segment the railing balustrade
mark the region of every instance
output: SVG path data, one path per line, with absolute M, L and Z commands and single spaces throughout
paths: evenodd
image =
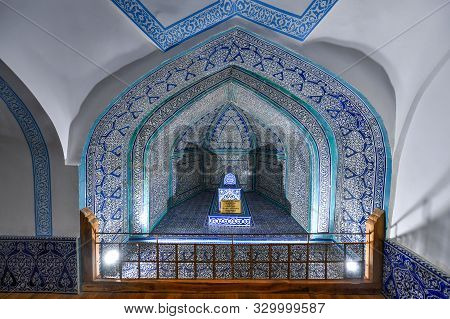
M 378 210 L 372 214 L 367 223 L 366 233 L 310 234 L 312 233 L 259 235 L 235 234 L 147 234 L 119 233 L 111 234 L 98 232 L 98 223 L 89 210 L 82 210 L 81 228 L 85 238 L 81 240 L 84 249 L 83 258 L 87 258 L 83 264 L 84 281 L 113 280 L 192 279 L 224 280 L 243 279 L 327 280 L 379 280 L 381 275 L 381 260 L 382 241 L 384 237 L 384 213 Z

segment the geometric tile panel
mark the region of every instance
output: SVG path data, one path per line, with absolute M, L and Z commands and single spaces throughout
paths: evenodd
M 446 274 L 439 270 L 416 254 L 398 244 L 391 240 L 386 240 L 384 246 L 383 284 L 382 292 L 387 298 L 402 299 L 449 299 L 450 295 L 450 277 Z
M 44 239 L 37 237 L 0 237 L 0 291 L 9 292 L 48 292 L 71 293 L 77 293 L 78 287 L 77 240 L 74 238 L 48 238 Z
M 1 76 L 0 78 L 0 99 L 3 99 L 7 107 L 11 112 L 21 129 L 26 140 L 31 153 L 33 173 L 34 189 L 35 232 L 37 236 L 52 236 L 52 213 L 51 192 L 50 161 L 47 146 L 43 136 L 33 116 L 26 106 Z
M 277 114 L 276 110 L 265 102 L 266 108 L 262 105 L 263 100 L 257 101 L 255 94 L 234 83 L 229 83 L 227 89 L 231 98 L 226 104 L 204 115 L 185 132 L 175 148 L 180 149 L 188 143 L 203 144 L 204 148 L 211 150 L 216 146 L 214 133 L 220 132 L 220 125 L 223 121 L 224 115 L 231 109 L 231 118 L 244 138 L 235 138 L 232 143 L 228 143 L 228 149 L 232 146 L 241 150 L 254 151 L 255 157 L 250 156 L 243 162 L 249 165 L 232 165 L 243 161 L 239 160 L 223 158 L 227 165 L 209 165 L 216 169 L 209 180 L 216 179 L 206 185 L 207 190 L 219 187 L 221 175 L 228 167 L 232 167 L 232 171 L 238 176 L 241 186 L 245 191 L 255 189 L 284 207 L 288 204 L 287 199 L 291 200 L 292 214 L 301 225 L 308 228 L 309 195 L 304 193 L 309 191 L 308 183 L 309 173 L 309 164 L 303 165 L 305 156 L 309 156 L 308 148 L 304 144 L 305 136 L 301 136 L 299 128 L 281 116 L 271 116 L 265 113 L 270 110 L 272 115 Z M 248 113 L 239 107 L 243 100 L 244 104 L 252 104 L 254 112 Z M 322 165 L 326 172 L 322 177 L 327 178 L 330 172 Z M 288 165 L 286 165 L 287 149 L 290 153 Z M 261 122 L 261 118 L 272 120 L 268 123 Z M 199 132 L 202 127 L 207 127 L 206 132 Z M 295 176 L 291 175 L 287 171 L 295 171 Z M 232 134 L 225 134 L 229 141 Z M 226 121 L 231 122 L 229 116 Z M 286 194 L 290 195 L 290 198 L 286 198 Z M 277 123 L 277 128 L 272 124 Z M 218 95 L 216 90 L 213 94 Z M 278 135 L 276 131 L 283 134 Z M 246 172 L 251 171 L 251 175 Z M 292 178 L 288 179 L 289 174 Z M 289 148 L 285 149 L 289 144 Z
M 325 16 L 338 0 L 313 0 L 301 15 L 298 15 L 267 4 L 263 2 L 254 0 L 219 0 L 187 17 L 176 22 L 166 28 L 139 0 L 113 0 L 111 1 L 152 40 L 161 50 L 165 51 L 178 44 L 212 27 L 233 17 L 237 16 L 263 26 L 301 41 L 305 40 L 311 31 L 317 26 L 321 19 Z

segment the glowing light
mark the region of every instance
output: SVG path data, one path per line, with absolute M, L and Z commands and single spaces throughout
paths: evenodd
M 358 262 L 352 261 L 347 261 L 346 264 L 346 268 L 348 272 L 354 273 L 358 271 L 359 270 L 359 266 Z
M 141 214 L 140 219 L 140 221 L 142 225 L 146 225 L 147 223 L 147 215 L 145 214 Z
M 105 264 L 108 265 L 112 265 L 118 262 L 120 257 L 119 251 L 116 249 L 111 249 L 105 253 L 103 259 Z

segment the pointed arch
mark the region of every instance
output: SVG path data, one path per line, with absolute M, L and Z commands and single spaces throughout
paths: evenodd
M 337 150 L 329 150 L 329 154 L 335 152 L 336 158 L 330 164 L 336 171 L 335 185 L 324 181 L 319 184 L 321 193 L 335 187 L 331 197 L 321 196 L 324 205 L 335 208 L 336 215 L 330 220 L 324 220 L 319 223 L 322 231 L 329 231 L 327 224 L 336 223 L 336 231 L 364 231 L 364 222 L 374 207 L 387 209 L 390 180 L 390 150 L 386 132 L 381 119 L 367 100 L 354 88 L 330 72 L 304 58 L 236 27 L 201 44 L 167 62 L 137 81 L 112 102 L 93 127 L 84 151 L 83 162 L 80 172 L 81 190 L 81 205 L 92 208 L 102 221 L 106 230 L 114 232 L 123 230 L 128 223 L 126 208 L 130 198 L 137 195 L 134 190 L 124 189 L 126 179 L 142 168 L 126 171 L 127 163 L 135 156 L 130 154 L 130 141 L 136 133 L 136 128 L 149 113 L 156 118 L 177 116 L 177 104 L 183 92 L 195 82 L 227 68 L 241 68 L 245 72 L 238 72 L 237 80 L 253 72 L 259 79 L 259 84 L 255 84 L 255 91 L 263 90 L 266 95 L 274 94 L 274 88 L 283 93 L 278 97 L 291 111 L 296 111 L 295 103 L 309 107 L 308 111 L 316 121 L 322 121 L 331 128 Z M 171 73 L 171 88 L 160 82 Z M 153 129 L 152 123 L 142 128 L 143 130 Z M 237 55 L 241 56 L 239 60 L 230 58 Z

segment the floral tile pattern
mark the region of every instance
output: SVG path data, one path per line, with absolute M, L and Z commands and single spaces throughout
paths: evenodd
M 27 237 L 0 237 L 0 291 L 15 292 L 48 292 L 71 293 L 77 293 L 78 283 L 77 243 L 75 238 L 49 238 Z
M 148 8 L 138 0 L 112 0 L 113 3 L 151 39 L 156 46 L 165 51 L 210 28 L 233 17 L 237 16 L 263 26 L 301 41 L 305 40 L 308 35 L 319 23 L 322 19 L 331 9 L 336 4 L 338 0 L 313 0 L 301 15 L 297 15 L 257 0 L 219 0 L 185 18 L 178 21 L 167 27 L 166 27 L 152 14 Z
M 449 299 L 450 295 L 450 277 L 442 272 L 414 253 L 391 240 L 386 240 L 384 248 L 383 285 L 383 289 L 382 293 L 388 298 L 405 299 L 431 299 L 440 298 Z

